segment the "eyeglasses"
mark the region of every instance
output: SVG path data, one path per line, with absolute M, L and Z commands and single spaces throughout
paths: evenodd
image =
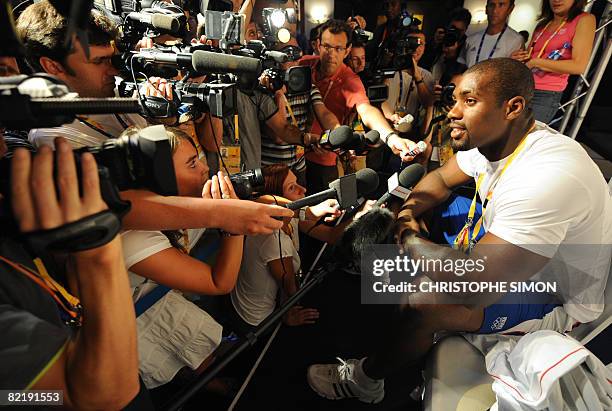
M 347 47 L 336 46 L 335 48 L 334 46 L 327 44 L 323 43 L 322 42 L 321 47 L 325 49 L 326 52 L 330 52 L 333 50 L 337 52 L 338 53 L 344 53 L 347 49 Z

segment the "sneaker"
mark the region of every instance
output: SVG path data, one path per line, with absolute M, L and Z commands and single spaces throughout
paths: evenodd
M 368 387 L 358 383 L 355 378 L 356 367 L 360 367 L 359 360 L 353 359 L 346 361 L 339 358 L 340 365 L 331 364 L 325 365 L 313 365 L 308 368 L 307 375 L 307 380 L 311 388 L 321 396 L 328 399 L 334 400 L 348 398 L 356 398 L 363 402 L 374 404 L 379 403 L 384 397 L 384 380 L 377 382 Z

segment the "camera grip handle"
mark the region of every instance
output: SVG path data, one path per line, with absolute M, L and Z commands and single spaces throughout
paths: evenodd
M 26 243 L 35 254 L 39 254 L 43 252 L 76 252 L 83 251 L 99 247 L 104 245 L 111 241 L 119 232 L 121 228 L 121 224 L 120 220 L 114 213 L 109 210 L 105 210 L 98 213 L 83 218 L 74 222 L 49 230 L 39 230 L 29 233 L 24 234 L 23 237 Z

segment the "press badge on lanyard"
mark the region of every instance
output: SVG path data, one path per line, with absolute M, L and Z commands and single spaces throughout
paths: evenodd
M 536 126 L 532 126 L 530 130 L 523 137 L 521 142 L 509 157 L 495 182 L 491 185 L 487 195 L 482 205 L 482 214 L 474 226 L 474 219 L 476 208 L 476 203 L 480 187 L 484 178 L 484 174 L 479 174 L 476 185 L 476 191 L 469 210 L 466 222 L 455 239 L 453 247 L 468 254 L 472 251 L 476 243 L 476 239 L 483 223 L 487 205 L 492 197 L 493 191 L 505 172 L 516 157 L 524 148 L 526 142 L 526 138 L 533 130 Z M 473 226 L 472 234 L 470 236 L 470 230 Z
M 237 113 L 234 117 L 234 142 L 230 144 L 222 144 L 220 148 L 220 152 L 223 162 L 227 168 L 227 170 L 230 174 L 241 173 L 240 137 L 239 132 L 239 124 L 238 117 Z

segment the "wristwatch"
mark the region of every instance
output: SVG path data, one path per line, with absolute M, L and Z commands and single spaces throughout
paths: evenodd
M 394 131 L 390 131 L 383 139 L 382 135 L 380 139 L 386 144 L 388 144 L 388 140 L 392 135 L 396 135 L 398 137 L 400 136 Z
M 303 207 L 305 208 L 300 208 L 298 211 L 299 221 L 305 221 L 306 219 L 306 208 L 308 207 Z

